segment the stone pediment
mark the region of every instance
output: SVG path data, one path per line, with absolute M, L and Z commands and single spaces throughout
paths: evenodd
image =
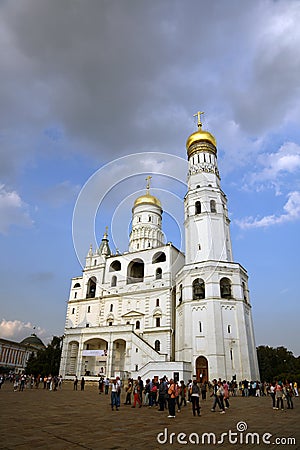
M 125 318 L 140 317 L 145 315 L 145 314 L 135 310 L 131 310 L 133 311 L 130 311 L 122 315 L 121 317 Z

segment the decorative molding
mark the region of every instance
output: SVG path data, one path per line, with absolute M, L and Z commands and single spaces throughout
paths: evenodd
M 229 310 L 235 310 L 235 306 L 233 305 L 222 305 L 222 309 Z

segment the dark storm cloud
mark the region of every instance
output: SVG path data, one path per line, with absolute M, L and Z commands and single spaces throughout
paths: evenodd
M 259 1 L 246 4 L 236 0 L 217 2 L 192 0 L 174 1 L 113 0 L 107 1 L 25 0 L 21 2 L 2 2 L 2 82 L 0 88 L 0 107 L 1 127 L 9 133 L 14 132 L 13 137 L 5 143 L 11 150 L 9 158 L 5 149 L 6 171 L 20 162 L 22 151 L 26 157 L 35 150 L 34 138 L 25 144 L 31 148 L 26 149 L 18 137 L 22 132 L 37 136 L 45 128 L 59 124 L 74 149 L 98 156 L 101 161 L 132 151 L 158 150 L 175 152 L 182 149 L 188 132 L 194 129 L 192 114 L 200 108 L 208 112 L 206 118 L 226 115 L 254 133 L 278 118 L 278 104 L 289 105 L 292 96 L 297 90 L 295 77 L 285 72 L 297 70 L 292 50 L 298 36 L 292 26 L 300 7 L 294 5 L 291 17 L 285 2 Z M 284 12 L 287 30 L 294 33 L 295 41 L 276 42 L 282 35 L 282 27 L 272 22 Z M 278 92 L 277 88 L 282 78 L 286 86 Z M 265 58 L 274 47 L 273 58 Z M 279 66 L 282 54 L 285 70 Z M 292 85 L 292 95 L 286 84 Z

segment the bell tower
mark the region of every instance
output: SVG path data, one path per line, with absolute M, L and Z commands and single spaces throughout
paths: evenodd
M 220 186 L 220 177 L 217 162 L 217 145 L 214 136 L 210 133 L 202 129 L 201 115 L 204 112 L 199 112 L 195 115 L 198 117 L 198 130 L 189 136 L 186 143 L 187 154 L 189 163 L 188 170 L 188 191 L 185 197 L 185 231 L 186 253 L 186 263 L 191 263 L 208 260 L 227 261 L 232 261 L 232 251 L 229 226 L 230 222 L 227 209 L 227 200 L 225 195 Z
M 132 229 L 130 234 L 129 249 L 130 252 L 142 250 L 159 247 L 164 245 L 164 235 L 162 231 L 162 212 L 163 212 L 160 200 L 154 196 L 150 194 L 150 185 L 151 175 L 146 178 L 147 183 L 146 188 L 146 194 L 139 197 L 135 200 L 132 210 Z
M 234 376 L 239 380 L 246 379 L 259 379 L 257 360 L 249 294 L 247 271 L 238 263 L 233 261 L 230 233 L 230 221 L 228 216 L 226 196 L 221 188 L 219 171 L 217 164 L 217 146 L 215 137 L 210 133 L 202 129 L 201 116 L 203 112 L 197 112 L 198 129 L 188 137 L 186 144 L 188 163 L 188 190 L 184 198 L 185 220 L 185 245 L 186 249 L 185 264 L 178 274 L 176 281 L 176 325 L 175 329 L 176 360 L 191 361 L 192 373 L 197 375 L 200 379 L 211 379 L 220 377 L 230 381 Z

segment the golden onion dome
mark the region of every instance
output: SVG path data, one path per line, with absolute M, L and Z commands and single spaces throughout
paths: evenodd
M 190 135 L 187 140 L 186 144 L 187 154 L 188 152 L 188 157 L 192 156 L 197 150 L 194 148 L 192 149 L 193 144 L 198 143 L 207 143 L 211 146 L 213 147 L 209 148 L 214 152 L 216 152 L 217 143 L 215 138 L 210 132 L 203 130 L 202 129 L 201 114 L 205 114 L 203 112 L 199 112 L 194 115 L 198 117 L 198 130 Z
M 190 135 L 187 140 L 186 145 L 187 151 L 190 147 L 190 146 L 196 142 L 203 141 L 209 142 L 210 143 L 215 147 L 217 146 L 215 137 L 209 132 L 207 131 L 205 131 L 200 128 L 200 129 Z
M 139 205 L 146 204 L 150 205 L 154 205 L 162 209 L 161 203 L 159 199 L 154 196 L 150 194 L 150 181 L 152 177 L 151 176 L 147 176 L 146 181 L 147 181 L 146 190 L 146 194 L 139 197 L 135 200 L 133 208 L 134 208 Z
M 134 207 L 135 207 L 142 204 L 148 204 L 158 206 L 159 208 L 163 208 L 159 199 L 152 195 L 147 191 L 147 193 L 137 198 L 134 203 Z

